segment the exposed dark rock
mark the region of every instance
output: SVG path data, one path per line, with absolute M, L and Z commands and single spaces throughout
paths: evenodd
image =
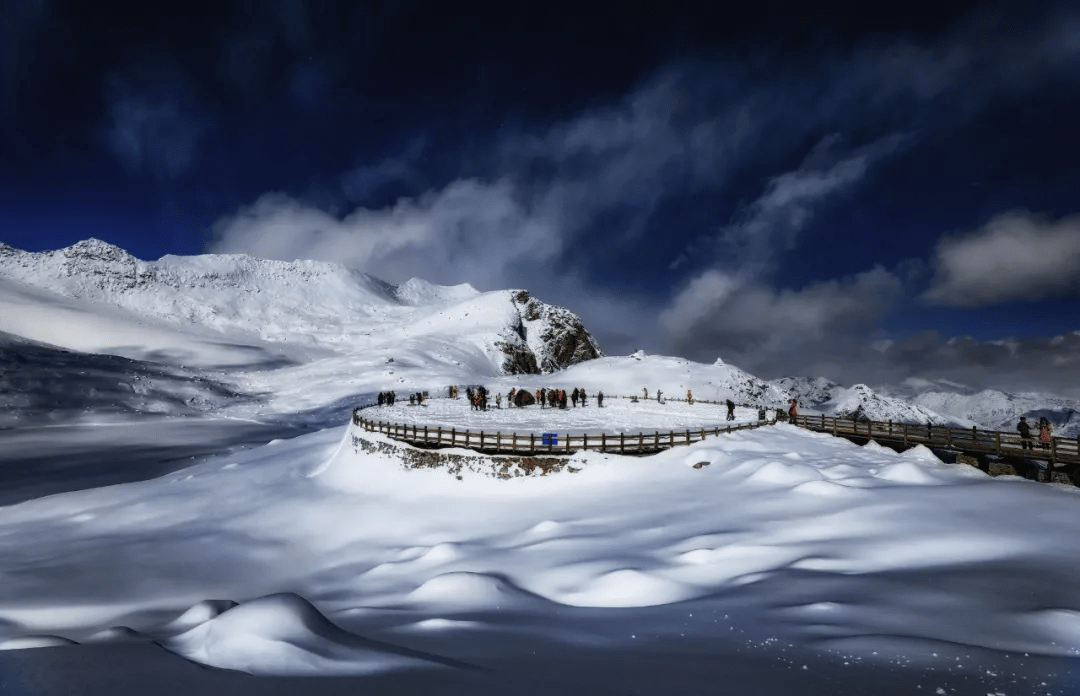
M 536 402 L 535 398 L 529 390 L 525 389 L 519 389 L 515 394 L 513 402 L 516 406 L 521 407 L 535 404 Z
M 427 468 L 442 469 L 460 480 L 466 471 L 486 476 L 503 479 L 532 476 L 543 476 L 558 472 L 578 473 L 585 463 L 570 457 L 503 456 L 467 455 L 415 448 L 394 443 L 374 441 L 354 434 L 352 440 L 354 449 L 358 452 L 385 454 L 399 459 L 407 469 Z

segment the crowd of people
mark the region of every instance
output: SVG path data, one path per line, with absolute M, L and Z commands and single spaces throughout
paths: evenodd
M 557 408 L 561 409 L 586 407 L 590 398 L 584 388 L 575 388 L 568 394 L 565 389 L 547 388 L 538 388 L 534 392 L 514 387 L 507 393 L 507 406 L 513 405 L 520 408 L 526 406 L 537 404 L 542 408 Z M 490 392 L 484 385 L 466 387 L 466 398 L 472 410 L 487 411 L 490 407 Z M 794 421 L 797 415 L 797 401 L 791 398 L 786 414 L 778 409 L 777 414 L 778 418 Z M 379 406 L 392 406 L 396 400 L 396 394 L 393 390 L 379 393 L 377 402 Z M 409 395 L 409 405 L 422 405 L 427 396 L 427 392 L 417 392 Z M 729 398 L 724 403 L 727 409 L 727 421 L 734 421 L 736 404 Z M 1030 429 L 1024 418 L 1018 428 L 1026 442 L 1030 440 Z M 457 399 L 460 395 L 460 386 L 451 384 L 447 391 L 448 398 Z M 503 398 L 501 393 L 494 393 L 494 407 L 501 410 Z M 598 407 L 603 408 L 604 394 L 601 390 L 594 395 Z M 692 390 L 687 390 L 686 402 L 693 405 L 694 401 Z M 658 402 L 663 403 L 663 392 L 657 389 L 655 393 Z M 645 399 L 649 399 L 649 390 L 645 387 L 643 393 Z M 1048 430 L 1049 424 L 1044 417 L 1040 425 L 1040 429 L 1044 423 Z M 638 401 L 638 397 L 632 396 L 631 401 Z

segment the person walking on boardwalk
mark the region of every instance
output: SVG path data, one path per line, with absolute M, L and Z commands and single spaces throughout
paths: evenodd
M 649 397 L 648 395 L 648 391 L 647 387 L 643 387 L 644 396 L 644 400 L 646 400 L 647 401 Z
M 501 409 L 501 392 L 497 392 L 495 397 L 496 407 L 497 409 Z
M 1039 426 L 1039 438 L 1041 445 L 1044 450 L 1050 449 L 1052 427 L 1047 418 L 1044 417 L 1040 419 Z
M 795 424 L 797 419 L 797 402 L 795 399 L 791 399 L 790 405 L 788 410 L 788 414 L 789 422 Z
M 582 407 L 586 406 L 586 393 L 583 388 L 579 388 L 579 400 Z
M 598 407 L 601 408 L 603 407 L 603 400 L 604 396 L 602 391 L 598 391 L 597 397 Z
M 1030 426 L 1025 416 L 1021 416 L 1018 424 L 1015 429 L 1020 433 L 1021 443 L 1021 448 L 1025 450 L 1033 449 L 1032 435 Z
M 577 407 L 579 393 L 577 388 L 574 388 L 571 394 L 571 399 L 573 407 Z
M 735 418 L 735 403 L 730 399 L 726 399 L 727 413 L 727 420 L 732 422 Z

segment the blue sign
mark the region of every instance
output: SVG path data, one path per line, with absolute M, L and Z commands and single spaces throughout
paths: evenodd
M 542 436 L 542 444 L 546 446 L 558 446 L 558 437 L 557 433 L 543 433 Z

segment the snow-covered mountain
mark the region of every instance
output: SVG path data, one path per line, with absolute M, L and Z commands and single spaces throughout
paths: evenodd
M 904 384 L 892 387 L 880 387 L 879 391 L 934 411 L 954 417 L 968 419 L 987 429 L 1010 431 L 1014 430 L 1020 416 L 1025 414 L 1030 420 L 1045 417 L 1053 424 L 1055 434 L 1061 436 L 1080 436 L 1080 400 L 1032 392 L 1009 392 L 991 389 L 977 390 L 956 383 L 943 381 L 907 380 Z
M 281 262 L 236 255 L 166 256 L 155 262 L 141 261 L 124 250 L 96 239 L 88 239 L 65 249 L 34 253 L 0 245 L 0 296 L 6 309 L 0 314 L 0 330 L 67 348 L 177 364 L 243 367 L 304 363 L 336 354 L 380 352 L 422 341 L 429 353 L 452 352 L 479 374 L 550 372 L 603 354 L 573 312 L 546 304 L 522 290 L 481 293 L 466 284 L 446 288 L 416 278 L 397 286 L 338 264 L 312 261 Z M 178 330 L 190 340 L 178 341 Z
M 862 383 L 847 387 L 823 378 L 785 377 L 770 381 L 772 386 L 798 400 L 801 413 L 812 413 L 858 420 L 890 421 L 901 423 L 913 423 L 970 427 L 978 424 L 970 419 L 951 413 L 944 413 L 936 409 L 874 390 Z

